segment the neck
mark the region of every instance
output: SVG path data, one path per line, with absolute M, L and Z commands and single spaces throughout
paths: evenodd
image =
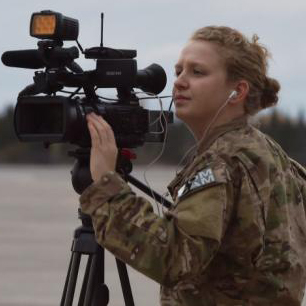
M 228 112 L 221 112 L 217 117 L 213 117 L 211 120 L 207 120 L 207 121 L 204 125 L 198 126 L 193 126 L 195 127 L 190 126 L 190 128 L 195 138 L 198 142 L 206 138 L 209 133 L 214 129 L 219 126 L 229 123 L 235 119 L 243 117 L 246 114 L 243 112 L 230 113 Z

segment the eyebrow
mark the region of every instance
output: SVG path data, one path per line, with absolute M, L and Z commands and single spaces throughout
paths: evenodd
M 206 65 L 206 64 L 196 61 L 187 61 L 187 64 L 191 66 L 196 66 L 196 65 L 200 66 L 204 68 L 209 68 Z M 178 63 L 176 64 L 175 64 L 174 68 L 177 69 L 182 67 L 182 64 Z

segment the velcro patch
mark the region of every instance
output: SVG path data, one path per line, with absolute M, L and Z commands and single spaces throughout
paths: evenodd
M 178 191 L 178 197 L 180 198 L 190 192 L 198 188 L 203 187 L 209 184 L 216 182 L 216 179 L 211 168 L 205 168 L 207 169 L 202 170 L 195 175 L 192 179 L 188 180 L 186 184 L 181 187 Z

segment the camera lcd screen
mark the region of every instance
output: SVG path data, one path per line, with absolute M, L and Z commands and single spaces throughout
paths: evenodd
M 40 134 L 38 135 L 47 134 L 59 134 L 63 133 L 64 126 L 63 121 L 63 105 L 55 103 L 45 103 L 41 104 L 33 103 L 25 103 L 21 106 L 20 104 L 19 115 L 20 113 L 18 125 L 20 134 Z

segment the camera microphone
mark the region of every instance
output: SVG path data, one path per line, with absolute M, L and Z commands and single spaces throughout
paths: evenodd
M 1 59 L 4 65 L 12 67 L 35 69 L 43 68 L 48 66 L 53 68 L 67 65 L 72 63 L 75 59 L 79 57 L 79 53 L 78 48 L 74 46 L 69 48 L 64 48 L 57 46 L 49 49 L 48 48 L 42 52 L 38 49 L 18 50 L 4 52 Z
M 27 49 L 29 50 L 24 50 L 8 51 L 3 53 L 1 59 L 3 64 L 10 67 L 26 68 L 31 69 L 37 69 L 45 67 L 45 63 L 41 54 L 38 50 L 34 49 Z

